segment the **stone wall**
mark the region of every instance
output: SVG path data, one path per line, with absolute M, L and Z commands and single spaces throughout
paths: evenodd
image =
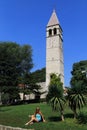
M 0 125 L 0 130 L 35 130 L 33 129 L 25 129 L 17 127 L 13 127 L 9 126 Z
M 20 95 L 20 99 L 23 100 L 23 96 L 25 96 L 25 100 L 35 99 L 35 94 L 23 95 L 23 93 L 19 93 Z M 41 88 L 40 92 L 45 92 L 46 91 L 47 92 L 48 89 L 46 87 L 46 82 L 41 82 L 36 84 L 41 86 Z M 40 99 L 46 98 L 47 93 L 45 93 L 43 94 L 42 94 L 40 98 L 42 98 Z
M 46 91 L 47 92 L 46 83 L 47 82 L 41 82 L 36 84 L 41 86 L 41 90 L 39 91 L 44 92 Z M 40 99 L 46 98 L 47 93 L 44 93 L 45 94 L 42 94 L 40 98 L 42 98 Z

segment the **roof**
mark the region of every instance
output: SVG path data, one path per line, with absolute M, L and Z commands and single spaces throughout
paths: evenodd
M 53 10 L 53 12 L 47 25 L 47 26 L 51 26 L 54 25 L 59 24 L 59 21 L 56 14 L 55 10 Z

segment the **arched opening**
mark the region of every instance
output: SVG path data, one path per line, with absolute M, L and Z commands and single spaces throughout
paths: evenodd
M 53 35 L 52 34 L 52 29 L 49 29 L 49 36 Z
M 57 33 L 57 29 L 55 28 L 53 30 L 55 36 Z

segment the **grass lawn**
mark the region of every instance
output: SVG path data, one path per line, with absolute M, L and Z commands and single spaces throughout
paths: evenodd
M 73 119 L 73 115 L 71 110 L 68 108 L 65 109 L 65 114 L 64 112 L 65 117 L 65 121 L 63 123 L 60 119 L 60 115 L 56 112 L 52 111 L 51 107 L 44 103 L 39 103 L 41 104 L 30 104 L 24 105 L 10 106 L 0 107 L 0 124 L 5 125 L 16 127 L 26 128 L 28 128 L 26 129 L 31 128 L 35 130 L 87 130 L 87 124 L 78 124 L 77 120 Z M 34 124 L 29 126 L 25 126 L 25 124 L 28 120 L 29 119 L 28 115 L 33 114 L 35 110 L 35 109 L 38 105 L 39 106 L 41 110 L 45 117 L 46 121 L 45 123 L 41 122 L 42 123 L 34 123 Z M 87 113 L 87 107 L 85 107 L 83 111 Z

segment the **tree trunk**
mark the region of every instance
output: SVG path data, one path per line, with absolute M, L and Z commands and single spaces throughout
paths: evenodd
M 77 117 L 77 113 L 78 112 L 74 111 L 74 119 L 78 118 Z
M 63 122 L 64 120 L 64 115 L 62 113 L 61 118 Z
M 64 120 L 63 109 L 61 112 L 61 118 L 63 122 Z

